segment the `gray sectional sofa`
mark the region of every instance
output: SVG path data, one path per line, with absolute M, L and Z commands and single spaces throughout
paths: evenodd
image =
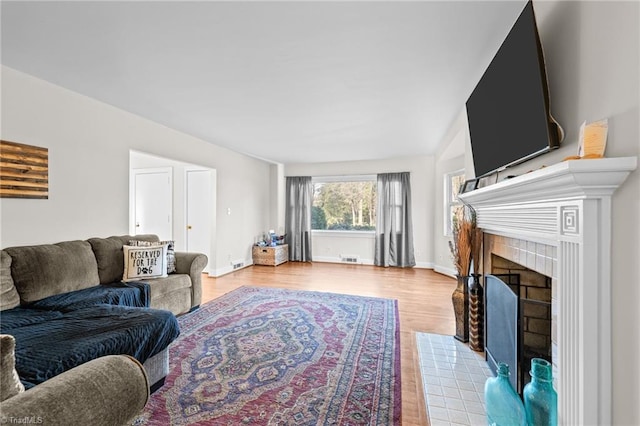
M 123 246 L 134 240 L 158 242 L 156 235 L 124 235 L 51 244 L 7 248 L 1 251 L 0 325 L 1 333 L 15 336 L 16 370 L 27 391 L 2 402 L 0 408 L 4 412 L 29 403 L 37 405 L 42 396 L 44 405 L 73 406 L 62 391 L 58 394 L 50 389 L 55 386 L 70 386 L 78 389 L 96 387 L 91 381 L 101 380 L 115 391 L 126 384 L 127 377 L 111 372 L 113 362 L 131 363 L 133 359 L 97 361 L 109 355 L 128 355 L 143 363 L 143 372 L 152 389 L 161 386 L 168 371 L 168 345 L 180 333 L 175 316 L 199 307 L 202 291 L 201 274 L 208 260 L 204 254 L 175 252 L 176 271 L 165 277 L 141 282 L 121 283 L 124 271 Z M 95 369 L 103 371 L 97 377 L 89 377 Z M 48 354 L 41 350 L 45 345 L 52 348 Z M 138 405 L 144 397 L 132 398 Z M 92 368 L 80 369 L 91 361 Z M 100 393 L 111 393 L 107 388 Z
M 20 393 L 0 403 L 0 416 L 2 423 L 13 424 L 72 425 L 130 425 L 144 407 L 150 396 L 147 375 L 142 365 L 133 358 L 125 355 L 113 355 L 98 358 L 67 371 L 25 392 Z

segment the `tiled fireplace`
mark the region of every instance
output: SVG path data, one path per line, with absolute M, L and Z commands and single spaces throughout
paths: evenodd
M 554 384 L 558 394 L 558 415 L 560 424 L 611 424 L 611 298 L 610 294 L 611 196 L 616 189 L 636 167 L 638 160 L 634 157 L 567 161 L 461 195 L 461 200 L 475 209 L 479 226 L 484 230 L 486 237 L 484 250 L 485 270 L 492 261 L 492 254 L 516 263 L 551 278 L 551 352 L 554 371 Z

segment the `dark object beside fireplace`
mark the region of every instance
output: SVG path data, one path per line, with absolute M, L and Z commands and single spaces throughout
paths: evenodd
M 550 306 L 551 303 L 520 297 L 520 274 L 497 274 L 485 276 L 485 349 L 486 359 L 493 373 L 496 374 L 498 363 L 503 362 L 509 365 L 512 372 L 510 379 L 511 383 L 516 391 L 521 395 L 525 385 L 530 381 L 529 372 L 532 358 L 543 358 L 551 363 L 550 349 L 542 350 L 525 345 L 524 338 L 523 316 L 525 304 L 546 305 Z

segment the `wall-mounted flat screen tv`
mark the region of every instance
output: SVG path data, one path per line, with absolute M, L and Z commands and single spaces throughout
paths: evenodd
M 533 6 L 530 0 L 526 5 L 466 103 L 473 159 L 476 177 L 486 176 L 544 153 L 559 146 L 562 130 L 551 116 L 549 108 L 549 98 L 543 53 L 536 25 Z

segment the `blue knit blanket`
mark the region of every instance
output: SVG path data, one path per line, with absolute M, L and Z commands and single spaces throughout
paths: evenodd
M 126 304 L 148 306 L 148 287 L 144 291 L 144 286 L 133 285 L 133 291 L 95 292 L 82 290 L 74 293 L 85 292 L 85 299 L 69 293 L 48 298 L 31 305 L 3 311 L 0 323 L 0 333 L 13 335 L 16 340 L 16 369 L 25 387 L 29 388 L 85 362 L 106 355 L 125 354 L 133 356 L 142 363 L 166 348 L 180 333 L 178 323 L 174 315 L 168 311 L 128 306 L 115 306 Z M 115 304 L 103 304 L 108 300 Z

